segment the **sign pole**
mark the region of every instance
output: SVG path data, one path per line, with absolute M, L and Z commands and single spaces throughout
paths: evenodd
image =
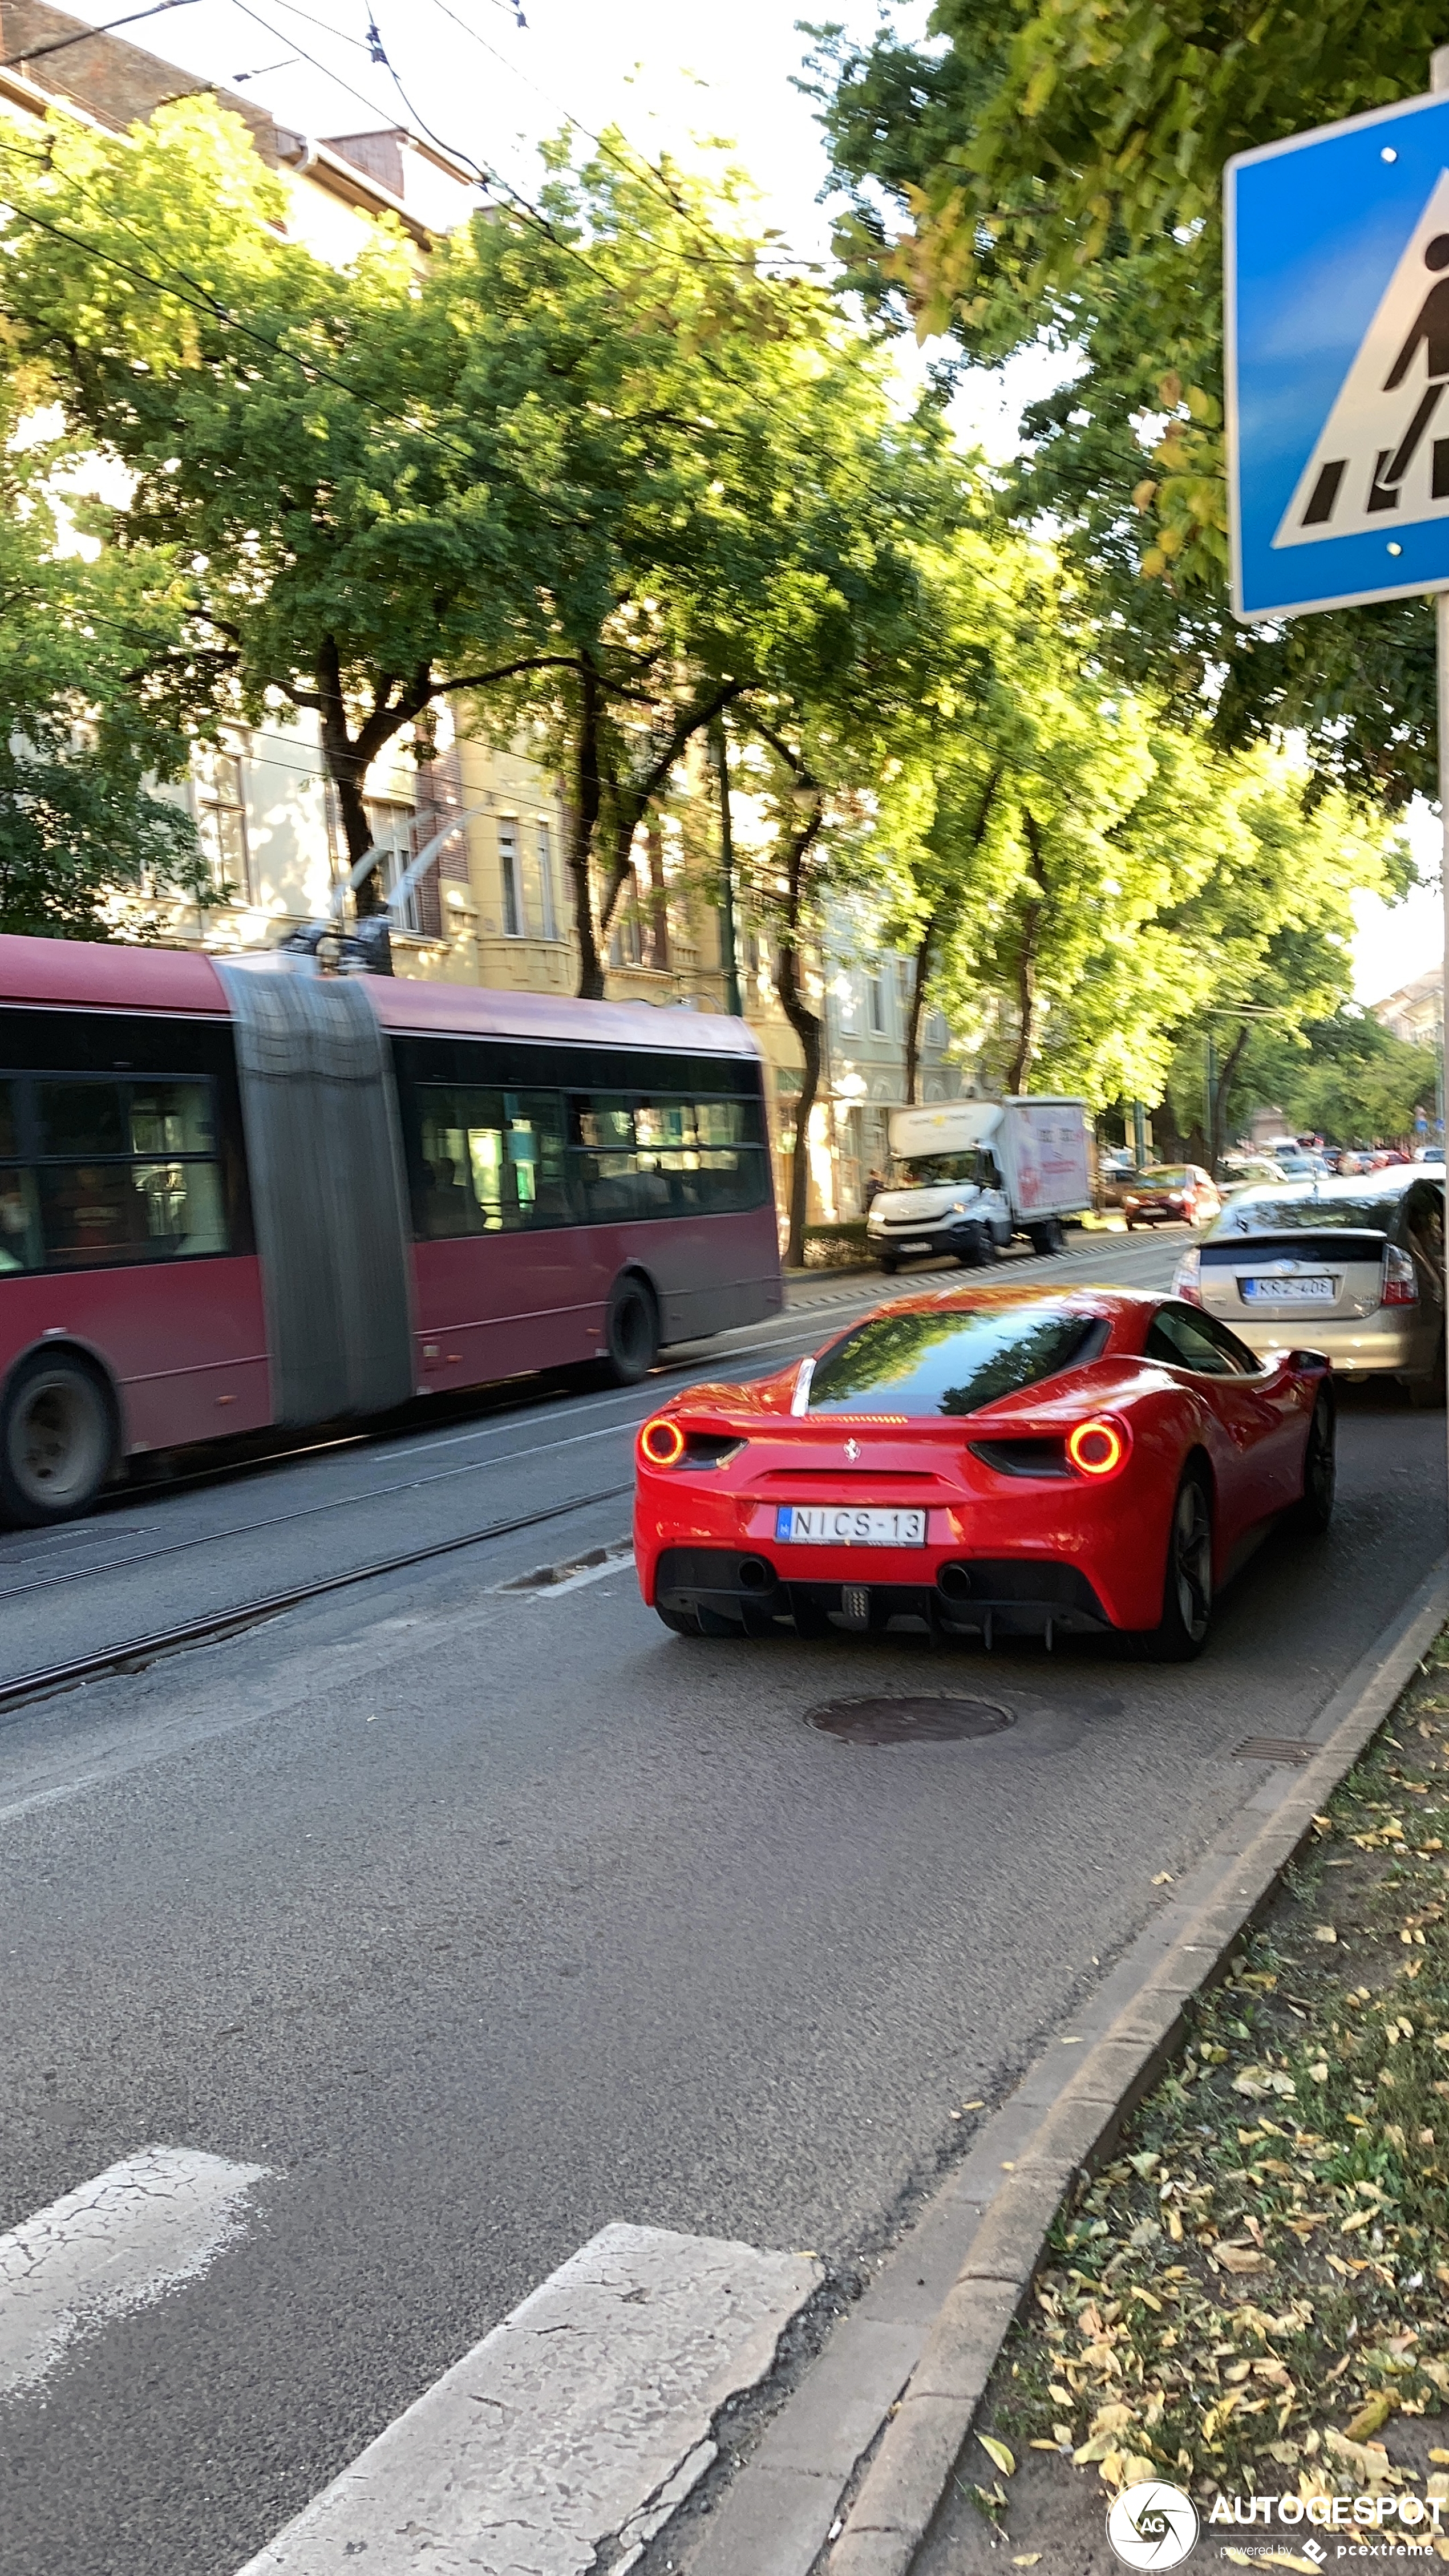
M 1440 590 L 1435 596 L 1436 647 L 1437 762 L 1441 820 L 1441 898 L 1444 928 L 1444 951 L 1441 969 L 1441 1018 L 1440 1045 L 1444 1110 L 1446 1214 L 1449 1214 L 1449 1062 L 1444 1053 L 1449 1041 L 1449 592 Z M 1430 58 L 1430 88 L 1433 93 L 1449 92 L 1449 45 L 1435 49 Z M 1446 1225 L 1445 1329 L 1446 1333 L 1446 1390 L 1449 1390 L 1449 1225 Z M 1449 1444 L 1449 1393 L 1446 1393 L 1446 1444 Z

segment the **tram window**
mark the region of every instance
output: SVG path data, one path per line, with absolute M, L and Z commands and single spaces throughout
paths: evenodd
M 18 1124 L 14 1083 L 0 1078 L 0 1160 L 13 1157 L 18 1153 Z
M 131 1085 L 129 1101 L 129 1140 L 131 1153 L 149 1155 L 215 1155 L 216 1148 L 210 1089 L 205 1083 L 163 1082 Z
M 55 1156 L 107 1156 L 127 1154 L 130 1143 L 125 1116 L 125 1086 L 116 1081 L 49 1080 L 35 1084 L 41 1154 Z
M 111 1262 L 221 1254 L 228 1248 L 217 1167 L 209 1163 L 150 1163 L 42 1164 L 37 1171 L 42 1236 L 47 1267 L 99 1267 Z
M 0 1275 L 36 1269 L 40 1266 L 40 1244 L 33 1176 L 24 1170 L 0 1168 Z
M 419 1159 L 415 1196 L 415 1229 L 422 1239 L 441 1240 L 570 1221 L 565 1167 L 561 1099 L 551 1092 L 426 1085 L 419 1090 Z
M 691 1102 L 654 1097 L 631 1105 L 619 1095 L 581 1094 L 571 1104 L 571 1137 L 580 1190 L 591 1222 L 609 1222 L 631 1217 L 704 1215 L 740 1211 L 765 1203 L 771 1189 L 766 1158 L 759 1147 L 735 1141 L 749 1134 L 758 1119 L 752 1103 L 741 1100 Z

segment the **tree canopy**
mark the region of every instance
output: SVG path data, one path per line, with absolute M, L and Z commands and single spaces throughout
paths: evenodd
M 449 696 L 471 722 L 513 737 L 522 725 L 568 779 L 581 991 L 602 991 L 599 943 L 626 880 L 633 835 L 695 735 L 748 690 L 793 689 L 812 672 L 878 661 L 871 639 L 911 588 L 912 520 L 949 511 L 954 489 L 938 425 L 897 419 L 875 354 L 815 287 L 771 272 L 768 243 L 748 230 L 739 182 L 652 174 L 610 137 L 580 171 L 558 156 L 536 218 L 485 211 L 422 257 L 393 225 L 378 223 L 343 270 L 283 236 L 284 194 L 238 119 L 193 96 L 122 137 L 56 124 L 48 149 L 0 129 L 7 195 L 0 306 L 19 357 L 63 412 L 68 449 L 116 459 L 130 481 L 109 533 L 121 553 L 165 551 L 187 571 L 189 626 L 151 675 L 181 722 L 286 707 L 315 716 L 355 867 L 371 848 L 363 788 L 369 766 L 401 734 L 426 758 L 436 703 Z
M 183 611 L 173 568 L 166 559 L 93 558 L 57 515 L 12 407 L 4 417 L 0 439 L 0 932 L 102 938 L 123 927 L 138 935 L 157 897 L 201 894 L 208 877 L 190 814 L 179 800 L 155 792 L 157 784 L 184 775 L 190 746 L 151 702 L 142 677 L 151 654 L 175 642 Z
M 1222 403 L 1221 170 L 1230 153 L 1421 90 L 1439 27 L 1418 4 L 1369 13 L 1355 0 L 1333 0 L 1316 15 L 1271 6 L 1246 23 L 1211 0 L 1003 0 L 937 0 L 930 41 L 905 44 L 888 25 L 862 45 L 832 26 L 817 29 L 817 86 L 837 176 L 852 198 L 841 242 L 853 280 L 924 331 L 953 330 L 969 359 L 989 364 L 1044 340 L 1071 359 L 1072 382 L 1028 411 L 1012 505 L 1026 519 L 1050 511 L 1065 553 L 1092 580 L 1102 619 L 1102 649 L 1128 678 L 1153 681 L 1174 706 L 1195 712 L 1211 696 L 1218 741 L 1236 746 L 1289 726 L 1301 730 L 1320 778 L 1396 806 L 1434 783 L 1432 618 L 1418 601 L 1306 620 L 1273 632 L 1237 628 L 1227 609 Z

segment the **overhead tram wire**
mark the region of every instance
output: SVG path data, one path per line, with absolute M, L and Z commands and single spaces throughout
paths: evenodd
M 570 257 L 616 297 L 621 291 L 614 281 L 549 222 L 546 216 L 499 172 L 443 140 L 421 119 L 389 60 L 379 38 L 380 59 L 409 114 L 437 148 L 474 171 L 486 191 L 503 190 L 519 220 L 531 225 L 555 247 Z M 731 374 L 704 350 L 698 352 L 700 363 L 723 385 L 736 394 L 752 391 L 754 398 L 796 438 L 796 425 L 779 406 Z M 376 102 L 299 45 L 298 56 L 375 115 L 381 113 Z M 294 41 L 252 7 L 249 0 L 232 0 L 232 5 L 279 41 Z M 817 460 L 832 466 L 837 461 L 816 447 Z M 645 236 L 620 227 L 645 247 L 650 247 Z M 352 44 L 343 31 L 330 26 L 327 31 Z M 291 0 L 280 0 L 285 9 Z
M 410 436 L 432 438 L 471 468 L 478 462 L 472 452 L 443 429 L 417 422 L 390 410 L 318 361 L 256 330 L 231 312 L 205 285 L 110 208 L 101 208 L 106 217 L 156 258 L 169 276 L 158 277 L 25 208 L 11 207 L 12 215 L 161 294 L 168 294 L 205 317 L 215 320 L 296 367 L 313 382 L 330 384 L 367 413 Z M 497 184 L 513 199 L 518 220 L 529 223 L 556 248 L 566 253 L 614 294 L 620 290 L 572 244 L 564 240 L 537 208 L 508 182 L 469 155 L 457 155 L 477 172 L 486 188 Z M 300 47 L 298 56 L 376 116 L 377 103 Z M 233 5 L 279 41 L 292 41 L 243 0 L 233 0 Z M 29 153 L 17 144 L 2 142 L 0 151 L 50 168 L 50 154 Z M 709 371 L 734 392 L 747 390 L 704 352 L 699 353 Z M 1020 606 L 1002 586 L 987 580 L 1013 608 Z M 765 408 L 795 430 L 776 404 L 765 401 Z M 385 64 L 401 97 L 415 115 L 389 62 Z M 93 194 L 72 179 L 78 194 L 97 204 Z M 329 24 L 327 31 L 352 44 L 357 42 Z M 194 292 L 183 295 L 172 280 L 178 278 Z
M 298 367 L 312 381 L 332 385 L 366 412 L 413 437 L 429 439 L 444 446 L 471 468 L 477 468 L 478 458 L 445 430 L 394 412 L 315 359 L 252 327 L 235 314 L 190 272 L 182 268 L 143 233 L 108 207 L 100 207 L 106 218 L 158 259 L 165 274 L 158 276 L 24 208 L 10 206 L 10 216 L 83 251 L 88 256 L 226 326 L 254 344 Z M 0 155 L 22 158 L 46 169 L 53 166 L 49 154 L 27 152 L 22 146 L 0 138 Z M 95 194 L 71 179 L 78 195 L 99 206 Z M 173 281 L 179 279 L 194 291 L 187 295 Z
M 0 69 L 21 67 L 98 36 L 103 36 L 120 28 L 167 12 L 181 6 L 193 5 L 193 0 L 152 0 L 152 5 L 96 26 L 88 26 L 69 35 L 0 59 Z
M 433 5 L 477 45 L 622 170 L 648 186 L 651 178 L 659 183 L 649 191 L 693 229 L 702 241 L 712 238 L 671 189 L 662 165 L 650 161 L 628 137 L 624 138 L 635 157 L 632 161 L 586 124 L 470 24 L 444 0 L 433 0 Z M 773 252 L 766 255 L 777 264 L 823 274 L 825 263 L 798 256 Z M 739 267 L 751 264 L 743 259 L 734 260 L 724 256 L 715 264 Z M 297 0 L 281 0 L 281 5 L 293 10 Z M 506 5 L 506 0 L 495 0 L 495 5 Z

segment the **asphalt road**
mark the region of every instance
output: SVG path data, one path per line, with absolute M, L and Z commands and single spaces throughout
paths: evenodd
M 723 1644 L 673 1638 L 641 1607 L 627 1564 L 554 1592 L 497 1588 L 544 1557 L 573 1558 L 626 1526 L 620 1499 L 325 1601 L 137 1674 L 22 1708 L 0 1730 L 0 1955 L 6 2028 L 0 2230 L 155 2141 L 262 2169 L 249 2226 L 194 2278 L 79 2341 L 39 2389 L 0 2399 L 0 2569 L 13 2576 L 228 2576 L 513 2304 L 609 2220 L 865 2259 L 970 2133 L 962 2102 L 997 2098 L 1161 1900 L 1153 1878 L 1181 1868 L 1264 1775 L 1233 1756 L 1245 1736 L 1298 1734 L 1443 1550 L 1443 1422 L 1389 1395 L 1350 1394 L 1343 1407 L 1341 1513 L 1328 1540 L 1271 1539 L 1225 1599 L 1209 1655 L 1188 1669 L 1144 1668 L 1107 1646 L 929 1649 L 925 1641 Z M 124 1507 L 132 1563 L 92 1554 L 84 1580 L 22 1588 L 72 1567 L 58 1541 L 0 1543 L 6 1673 L 334 1566 L 627 1481 L 629 1434 L 658 1390 L 553 1401 Z M 863 1750 L 803 1722 L 822 1697 L 909 1685 L 989 1698 L 1017 1722 L 974 1741 Z M 1075 1254 L 1054 1273 L 1166 1280 L 1173 1236 Z M 756 1368 L 811 1344 L 864 1297 L 841 1284 L 835 1306 L 755 1334 Z

